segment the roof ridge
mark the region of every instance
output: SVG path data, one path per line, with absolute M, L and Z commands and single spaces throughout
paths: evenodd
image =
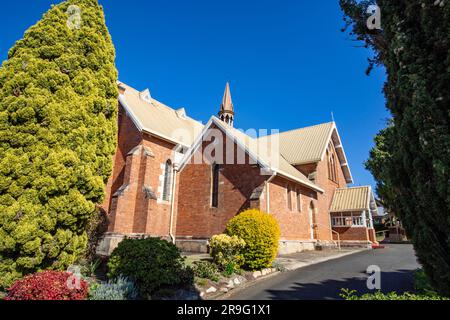
M 337 190 L 342 190 L 355 189 L 370 188 L 372 187 L 369 185 L 367 186 L 356 186 L 350 187 L 340 188 L 335 189 Z
M 278 135 L 286 134 L 288 133 L 292 133 L 298 131 L 309 129 L 311 129 L 319 126 L 330 125 L 335 124 L 335 122 L 324 122 L 326 123 L 322 123 L 305 127 L 294 129 L 293 129 L 287 131 L 279 132 Z

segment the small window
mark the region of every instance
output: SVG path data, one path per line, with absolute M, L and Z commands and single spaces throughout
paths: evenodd
M 214 208 L 218 208 L 219 202 L 219 190 L 220 170 L 220 165 L 216 164 L 215 163 L 212 167 L 212 194 L 211 198 L 212 198 L 211 202 L 211 206 Z
M 297 190 L 296 196 L 297 206 L 297 210 L 298 212 L 302 212 L 302 199 L 300 190 Z
M 163 190 L 162 197 L 163 202 L 164 201 L 170 201 L 171 195 L 172 174 L 172 164 L 170 160 L 168 160 L 165 165 Z
M 288 185 L 287 188 L 287 205 L 289 210 L 292 211 L 292 198 L 291 196 L 292 190 L 290 185 Z

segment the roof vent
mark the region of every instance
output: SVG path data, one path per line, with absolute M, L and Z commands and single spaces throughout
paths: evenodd
M 121 83 L 118 84 L 118 89 L 120 94 L 124 94 L 126 90 L 126 87 Z
M 176 113 L 178 117 L 182 119 L 186 119 L 186 112 L 185 108 L 181 108 L 177 110 Z
M 152 103 L 152 98 L 150 92 L 150 90 L 148 89 L 143 90 L 145 91 L 140 92 L 139 97 L 140 95 L 140 99 L 149 103 Z

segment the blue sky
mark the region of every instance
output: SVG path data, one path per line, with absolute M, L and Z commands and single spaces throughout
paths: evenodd
M 368 78 L 365 74 L 369 52 L 361 48 L 339 29 L 343 26 L 342 15 L 337 0 L 317 1 L 295 0 L 152 0 L 100 1 L 105 9 L 107 21 L 117 52 L 117 64 L 121 80 L 138 89 L 150 88 L 153 97 L 174 108 L 185 107 L 189 116 L 205 122 L 218 111 L 226 81 L 230 81 L 236 112 L 236 128 L 277 129 L 283 131 L 330 121 L 333 112 L 349 161 L 356 185 L 375 184 L 370 173 L 364 169 L 363 162 L 367 159 L 375 134 L 384 126 L 389 115 L 386 110 L 382 89 L 385 77 L 384 70 L 378 68 Z M 2 3 L 3 26 L 0 30 L 0 59 L 5 60 L 9 49 L 28 27 L 35 23 L 52 4 L 61 1 L 41 0 L 21 0 Z

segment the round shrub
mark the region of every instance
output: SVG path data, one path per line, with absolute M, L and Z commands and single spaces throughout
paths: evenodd
M 246 245 L 243 251 L 245 266 L 252 270 L 257 270 L 270 267 L 275 259 L 279 248 L 280 230 L 278 223 L 274 217 L 268 214 L 255 209 L 250 209 L 240 214 L 231 220 L 227 226 L 226 233 L 231 236 L 237 236 L 245 241 Z
M 82 279 L 78 279 L 74 278 L 73 274 L 67 272 L 51 271 L 46 271 L 30 275 L 20 280 L 17 280 L 8 291 L 6 300 L 86 300 L 88 295 L 88 283 Z
M 211 256 L 214 262 L 223 272 L 228 270 L 232 271 L 239 270 L 244 263 L 243 250 L 246 244 L 244 240 L 236 236 L 229 236 L 225 234 L 213 236 L 210 242 Z
M 164 240 L 156 238 L 147 238 L 145 239 L 127 239 L 121 242 L 111 255 L 108 264 L 109 272 L 107 277 L 114 279 L 123 276 L 133 281 L 138 288 L 142 296 L 150 295 L 156 290 L 163 286 L 172 285 L 178 285 L 191 278 L 186 276 L 187 271 L 184 265 L 184 260 L 175 245 Z

